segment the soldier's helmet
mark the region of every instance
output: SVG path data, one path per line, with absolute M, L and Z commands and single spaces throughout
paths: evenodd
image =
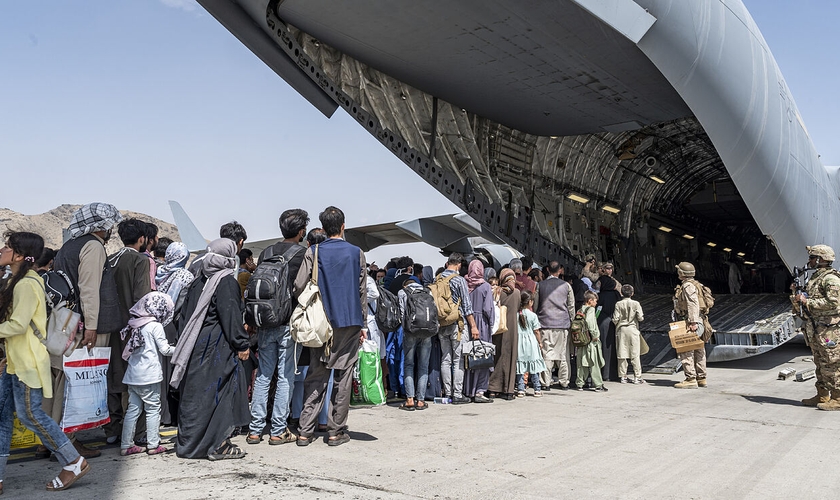
M 679 276 L 684 277 L 695 277 L 695 269 L 694 265 L 688 262 L 680 262 L 676 267 Z
M 833 262 L 835 259 L 835 252 L 830 246 L 822 244 L 811 246 L 806 246 L 806 248 L 809 253 L 809 255 L 813 255 L 819 257 L 824 261 Z

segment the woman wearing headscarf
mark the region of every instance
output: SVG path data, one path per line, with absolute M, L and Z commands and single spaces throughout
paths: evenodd
M 235 427 L 248 425 L 250 418 L 245 371 L 241 363 L 249 357 L 249 340 L 243 324 L 243 310 L 239 285 L 235 277 L 236 263 L 236 244 L 232 241 L 223 237 L 210 243 L 199 274 L 192 283 L 180 314 L 179 326 L 180 336 L 172 358 L 173 370 L 170 386 L 179 387 L 180 407 L 176 453 L 181 458 L 207 458 L 214 460 L 245 457 L 245 453 L 228 440 Z
M 473 306 L 474 318 L 479 334 L 479 340 L 490 343 L 493 339 L 491 330 L 495 319 L 494 301 L 491 288 L 484 278 L 484 267 L 481 261 L 474 259 L 469 264 L 466 279 L 470 297 Z M 464 396 L 473 398 L 474 403 L 485 403 L 492 402 L 492 399 L 486 397 L 485 392 L 489 384 L 490 368 L 474 370 L 465 371 L 464 386 Z
M 155 282 L 157 291 L 167 294 L 172 300 L 174 304 L 174 315 L 178 316 L 194 277 L 186 268 L 190 253 L 185 244 L 181 242 L 173 242 L 166 248 L 164 264 L 157 268 Z M 177 425 L 178 409 L 179 407 L 177 393 L 169 384 L 172 372 L 172 366 L 169 361 L 161 356 L 161 364 L 163 371 L 163 380 L 161 384 L 161 395 L 166 397 L 162 404 L 161 421 L 166 425 Z M 165 326 L 164 330 L 168 341 L 172 344 L 176 344 L 178 333 L 174 321 Z
M 507 400 L 514 399 L 518 350 L 518 323 L 517 318 L 520 302 L 520 292 L 515 288 L 516 276 L 513 270 L 506 268 L 501 271 L 499 279 L 499 285 L 498 289 L 500 305 L 507 307 L 506 320 L 508 331 L 491 336 L 496 349 L 494 370 L 491 375 L 489 381 L 488 391 Z

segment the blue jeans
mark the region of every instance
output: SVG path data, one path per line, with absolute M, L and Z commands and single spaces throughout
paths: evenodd
M 386 354 L 389 373 L 388 376 L 390 390 L 396 393 L 404 393 L 403 354 L 403 330 L 400 326 L 399 329 L 394 332 L 389 333 L 386 343 Z
M 529 380 L 533 385 L 535 391 L 541 391 L 541 386 L 539 374 L 529 374 Z M 524 374 L 516 374 L 516 386 L 518 391 L 524 392 L 525 390 Z
M 121 441 L 121 449 L 129 449 L 134 443 L 134 438 L 137 421 L 141 413 L 145 408 L 146 420 L 146 436 L 148 449 L 156 449 L 160 444 L 159 426 L 161 414 L 161 403 L 160 396 L 161 384 L 160 382 L 147 385 L 128 385 L 128 404 L 123 422 Z
M 423 338 L 419 336 L 409 333 L 404 336 L 403 341 L 404 377 L 404 384 L 407 398 L 416 398 L 420 401 L 424 401 L 428 380 L 428 369 L 432 342 L 430 337 Z M 417 384 L 415 393 L 415 354 L 416 360 Z
M 2 422 L 0 426 L 0 459 L 2 463 L 1 473 L 5 473 L 5 461 L 8 457 L 13 424 L 11 410 L 12 403 L 19 420 L 27 428 L 33 431 L 47 448 L 54 453 L 61 465 L 65 466 L 77 460 L 80 456 L 73 445 L 59 427 L 57 423 L 44 412 L 42 408 L 43 391 L 39 388 L 29 388 L 13 374 L 3 373 L 0 377 L 0 404 L 5 397 L 5 405 L 0 411 Z
M 288 416 L 295 385 L 295 365 L 299 352 L 299 348 L 291 337 L 289 325 L 279 327 L 262 329 L 258 333 L 258 360 L 259 366 L 253 388 L 251 407 L 251 422 L 249 428 L 250 434 L 260 436 L 265 428 L 267 410 L 268 392 L 275 369 L 278 377 L 272 410 L 270 436 L 281 436 L 286 429 Z

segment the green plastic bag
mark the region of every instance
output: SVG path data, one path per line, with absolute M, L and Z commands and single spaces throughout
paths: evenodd
M 383 377 L 377 344 L 370 340 L 365 340 L 360 347 L 358 357 L 358 361 L 354 369 L 353 391 L 351 403 L 355 405 L 380 405 L 385 404 L 386 400 L 384 388 Z

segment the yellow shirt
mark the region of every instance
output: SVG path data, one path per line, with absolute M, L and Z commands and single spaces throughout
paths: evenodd
M 46 332 L 46 307 L 43 281 L 36 272 L 29 270 L 24 278 L 16 284 L 13 293 L 13 302 L 11 314 L 7 321 L 0 323 L 0 338 L 6 338 L 7 373 L 16 375 L 27 387 L 43 389 L 43 398 L 53 398 L 49 355 L 45 347 L 34 334 L 30 323 L 33 322 L 41 332 Z

